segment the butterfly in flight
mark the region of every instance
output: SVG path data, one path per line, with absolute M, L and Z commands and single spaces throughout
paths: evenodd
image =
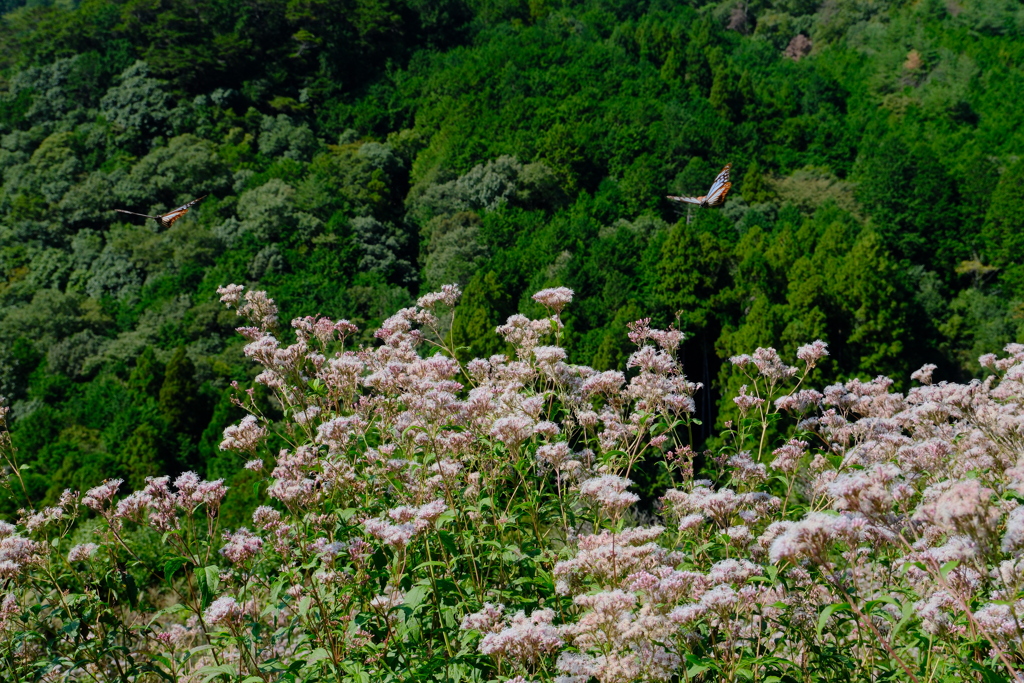
M 204 195 L 189 202 L 167 213 L 160 215 L 150 215 L 142 214 L 120 209 L 115 209 L 115 211 L 127 214 L 156 219 L 162 227 L 168 228 L 176 221 L 183 216 L 195 205 L 204 199 L 208 195 Z
M 729 181 L 730 163 L 725 166 L 716 178 L 707 195 L 698 197 L 678 196 L 668 196 L 668 199 L 679 202 L 695 204 L 701 207 L 706 207 L 719 206 L 724 204 L 726 195 L 730 189 L 732 185 Z

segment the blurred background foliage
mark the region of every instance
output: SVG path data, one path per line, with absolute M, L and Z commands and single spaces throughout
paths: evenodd
M 578 293 L 565 318 L 572 360 L 602 369 L 622 366 L 629 352 L 624 324 L 645 315 L 688 332 L 682 356 L 690 377 L 707 385 L 699 406 L 706 427 L 734 416 L 718 397 L 741 382 L 724 359 L 769 344 L 792 356 L 798 345 L 820 337 L 831 345 L 824 379 L 886 373 L 904 381 L 921 363 L 938 363 L 936 377 L 961 380 L 979 373 L 976 356 L 1024 338 L 1024 108 L 1024 8 L 1017 2 L 842 0 L 689 1 L 559 0 L 0 0 L 0 391 L 13 405 L 13 430 L 35 504 L 116 475 L 137 488 L 148 476 L 190 468 L 235 483 L 239 500 L 247 494 L 240 460 L 217 450 L 223 428 L 240 416 L 230 401 L 230 382 L 250 383 L 255 371 L 243 358 L 234 315 L 218 304 L 215 287 L 232 282 L 267 288 L 283 308 L 282 319 L 315 313 L 351 319 L 367 330 L 421 292 L 457 280 L 466 292 L 452 332 L 468 356 L 502 352 L 493 328 L 515 311 L 539 313 L 528 295 L 545 286 L 566 285 Z M 735 186 L 725 209 L 696 211 L 691 223 L 663 198 L 666 193 L 701 194 L 724 163 L 733 162 Z M 162 212 L 204 193 L 211 196 L 169 230 L 112 211 Z M 0 510 L 8 515 L 23 502 L 6 500 Z

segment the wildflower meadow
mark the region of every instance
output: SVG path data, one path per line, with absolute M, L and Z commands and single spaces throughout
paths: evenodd
M 766 347 L 729 359 L 748 379 L 733 399 L 739 411 L 699 453 L 691 446 L 699 384 L 689 382 L 677 356 L 683 333 L 638 320 L 624 330 L 635 349 L 621 370 L 600 372 L 571 362 L 562 346 L 562 311 L 572 305 L 573 291 L 562 287 L 535 293 L 547 317 L 512 316 L 495 331 L 512 351 L 463 363 L 450 337 L 461 291 L 452 284 L 387 318 L 369 346 L 354 346 L 355 325 L 322 317 L 297 318 L 285 326 L 268 294 L 231 285 L 220 289 L 221 301 L 244 319 L 245 354 L 262 368 L 255 388 L 236 387 L 235 401 L 248 415 L 226 430 L 220 447 L 246 464 L 258 500 L 247 525 L 226 529 L 218 514 L 228 487 L 189 472 L 149 479 L 135 491 L 116 478 L 86 491 L 66 490 L 56 505 L 35 509 L 21 481 L 16 442 L 0 431 L 9 495 L 24 502 L 17 521 L 0 523 L 0 670 L 8 681 L 343 681 L 732 682 L 1023 680 L 1024 558 L 1024 344 L 980 359 L 986 379 L 965 384 L 932 382 L 932 365 L 917 370 L 911 390 L 896 394 L 888 377 L 815 387 L 815 367 L 830 351 L 813 339 L 789 359 Z M 632 479 L 641 468 L 656 475 L 642 497 Z

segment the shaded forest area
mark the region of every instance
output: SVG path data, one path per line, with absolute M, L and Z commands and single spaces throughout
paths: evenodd
M 937 363 L 936 380 L 979 375 L 978 356 L 1024 338 L 1024 181 L 1023 12 L 1018 2 L 753 1 L 734 2 L 274 0 L 3 2 L 0 29 L 0 392 L 12 406 L 12 432 L 35 504 L 116 476 L 138 489 L 148 476 L 191 469 L 227 480 L 238 503 L 251 491 L 239 457 L 218 451 L 223 428 L 242 415 L 231 406 L 231 381 L 247 386 L 256 372 L 214 290 L 230 282 L 266 288 L 282 307 L 282 320 L 315 312 L 350 319 L 365 330 L 440 283 L 459 282 L 466 290 L 452 333 L 468 358 L 506 350 L 493 329 L 515 311 L 540 314 L 529 294 L 548 286 L 571 286 L 577 297 L 564 316 L 571 360 L 603 369 L 623 366 L 629 352 L 625 323 L 649 315 L 660 328 L 674 322 L 689 335 L 682 352 L 687 375 L 712 387 L 702 394 L 702 415 L 722 423 L 735 411 L 717 398 L 742 383 L 724 358 L 770 344 L 788 356 L 818 337 L 830 344 L 827 379 L 882 373 L 905 379 L 925 362 Z M 702 193 L 725 162 L 734 164 L 734 189 L 724 210 L 697 210 L 689 225 L 663 195 Z M 161 212 L 207 192 L 211 196 L 169 230 L 112 211 Z

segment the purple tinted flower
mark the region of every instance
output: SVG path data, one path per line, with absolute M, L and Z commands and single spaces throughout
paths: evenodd
M 934 364 L 926 364 L 910 375 L 912 379 L 916 380 L 925 385 L 930 385 L 932 382 L 932 375 L 937 366 Z
M 805 362 L 809 367 L 814 367 L 819 360 L 828 356 L 827 343 L 820 340 L 816 340 L 810 344 L 799 347 L 797 351 L 797 358 Z
M 244 289 L 244 286 L 234 284 L 230 284 L 226 286 L 217 288 L 217 293 L 221 295 L 220 300 L 222 302 L 229 308 L 237 305 L 241 298 L 241 295 Z
M 639 501 L 639 496 L 625 491 L 633 483 L 629 480 L 611 474 L 588 479 L 580 484 L 579 488 L 580 496 L 597 502 L 606 513 L 612 516 L 617 516 L 622 510 Z
M 98 544 L 90 543 L 75 545 L 69 552 L 68 557 L 69 562 L 85 561 L 92 557 L 99 548 Z
M 222 596 L 216 600 L 209 606 L 204 614 L 205 621 L 210 625 L 231 624 L 240 622 L 244 613 L 242 607 L 235 598 L 228 596 Z
M 497 633 L 488 633 L 480 642 L 479 649 L 483 654 L 504 656 L 524 665 L 529 665 L 538 661 L 542 656 L 555 652 L 563 643 L 558 627 L 551 625 L 556 613 L 549 609 L 535 610 L 528 618 L 524 612 L 519 612 L 512 617 L 508 626 Z
M 246 452 L 254 452 L 259 442 L 266 434 L 266 429 L 258 423 L 257 418 L 253 415 L 246 415 L 239 424 L 227 427 L 223 434 L 224 438 L 220 445 L 220 450 L 236 450 Z
M 220 552 L 234 564 L 240 564 L 252 558 L 259 553 L 263 546 L 263 539 L 243 527 L 232 533 L 225 532 L 223 538 L 228 542 L 222 548 Z
M 99 512 L 106 508 L 115 495 L 123 480 L 120 479 L 106 480 L 102 485 L 90 489 L 82 499 L 82 503 L 91 509 Z
M 558 287 L 541 290 L 533 295 L 532 299 L 553 311 L 557 314 L 561 312 L 567 304 L 572 301 L 574 294 L 574 290 L 564 287 Z

